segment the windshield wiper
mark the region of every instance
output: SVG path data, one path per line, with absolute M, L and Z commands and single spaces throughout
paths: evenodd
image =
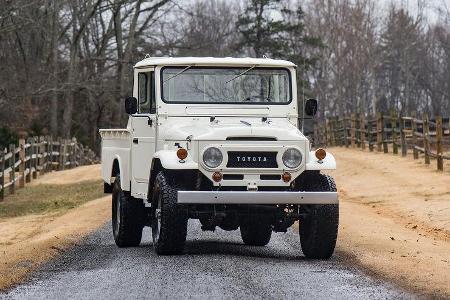
M 253 69 L 257 67 L 255 64 L 254 66 L 253 66 L 239 74 L 226 82 L 226 84 L 242 76 Z
M 188 66 L 174 75 L 170 77 L 163 81 L 163 83 L 165 83 L 170 80 L 174 78 L 183 73 L 194 66 L 195 65 L 190 65 Z

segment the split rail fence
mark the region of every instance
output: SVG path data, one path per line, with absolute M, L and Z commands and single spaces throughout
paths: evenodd
M 325 120 L 316 122 L 314 129 L 314 143 L 318 146 L 341 146 L 354 148 L 369 149 L 369 151 L 375 151 L 387 153 L 391 152 L 396 156 L 400 151 L 402 156 L 407 157 L 408 151 L 412 151 L 414 160 L 423 158 L 426 164 L 431 164 L 431 158 L 436 159 L 437 170 L 444 171 L 444 161 L 450 160 L 450 118 L 443 118 L 439 116 L 431 118 L 426 114 L 420 117 L 414 116 L 400 116 L 394 113 L 387 115 L 379 113 L 375 116 L 367 117 L 363 114 L 353 114 L 349 116 L 328 118 Z
M 68 169 L 83 165 L 93 164 L 98 162 L 96 154 L 90 149 L 77 142 L 75 138 L 71 140 L 61 139 L 53 139 L 50 137 L 34 137 L 26 139 L 19 139 L 19 145 L 12 144 L 7 148 L 0 150 L 0 201 L 2 201 L 8 191 L 12 195 L 17 188 L 21 188 L 39 176 L 47 172 Z

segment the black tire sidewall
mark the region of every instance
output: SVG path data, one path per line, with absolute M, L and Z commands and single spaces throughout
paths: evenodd
M 333 254 L 335 247 L 338 233 L 339 215 L 339 204 L 330 204 L 326 205 L 309 205 L 305 207 L 309 214 L 303 218 L 300 223 L 300 227 L 299 231 L 301 244 L 304 255 L 309 258 L 325 259 L 329 258 Z M 305 191 L 326 192 L 336 192 L 336 187 L 333 179 L 331 176 L 318 173 L 310 176 L 306 182 L 305 187 Z
M 117 173 L 113 188 L 112 203 L 112 226 L 114 239 L 117 246 L 122 247 L 134 247 L 139 245 L 142 237 L 144 211 L 143 203 L 139 202 L 141 200 L 133 198 L 122 190 L 121 183 L 120 174 Z M 117 210 L 120 209 L 120 222 L 117 222 Z
M 156 178 L 152 194 L 152 215 L 153 213 L 152 222 L 157 222 L 155 213 L 159 201 L 161 204 L 161 218 L 158 239 L 155 239 L 155 234 L 152 232 L 154 247 L 157 254 L 167 255 L 176 254 L 181 254 L 183 251 L 186 239 L 188 218 L 185 212 L 177 203 L 177 193 L 179 187 L 170 185 L 165 174 L 163 172 L 159 172 Z

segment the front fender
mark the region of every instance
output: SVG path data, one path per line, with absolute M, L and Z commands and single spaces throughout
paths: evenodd
M 175 150 L 161 150 L 157 152 L 153 155 L 154 160 L 155 159 L 159 159 L 163 168 L 166 169 L 179 169 L 183 170 L 190 169 L 198 169 L 198 163 L 195 162 L 190 155 L 183 161 L 185 162 L 180 162 L 180 160 L 177 156 Z
M 334 157 L 331 153 L 327 152 L 327 154 L 324 160 L 320 162 L 317 159 L 314 151 L 310 151 L 309 156 L 309 160 L 306 164 L 306 170 L 335 170 L 336 168 L 336 161 Z

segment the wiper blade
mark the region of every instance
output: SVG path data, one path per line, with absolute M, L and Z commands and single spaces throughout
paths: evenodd
M 190 65 L 188 66 L 174 75 L 170 77 L 163 81 L 163 83 L 165 83 L 170 80 L 174 78 L 183 73 L 194 66 L 195 65 Z
M 226 84 L 242 76 L 253 69 L 257 67 L 255 64 L 254 66 L 253 66 L 239 74 L 226 82 Z

